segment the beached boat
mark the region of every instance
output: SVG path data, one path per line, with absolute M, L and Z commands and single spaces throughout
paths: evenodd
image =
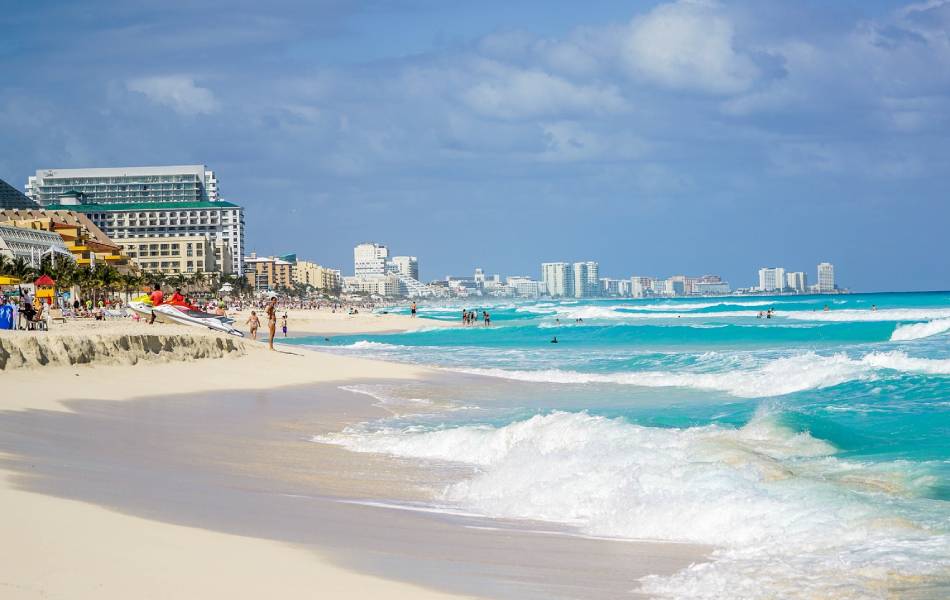
M 129 308 L 134 312 L 149 319 L 154 310 L 157 320 L 161 322 L 182 324 L 207 328 L 243 337 L 244 333 L 233 326 L 233 319 L 228 318 L 201 311 L 184 305 L 162 304 L 154 308 L 151 303 L 143 300 L 134 300 L 129 303 Z

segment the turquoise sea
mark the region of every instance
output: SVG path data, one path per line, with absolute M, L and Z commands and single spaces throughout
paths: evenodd
M 296 339 L 289 341 L 339 353 L 423 364 L 484 377 L 464 377 L 458 386 L 366 385 L 354 389 L 393 406 L 413 405 L 412 414 L 364 424 L 322 439 L 355 450 L 469 465 L 472 476 L 449 483 L 434 504 L 495 517 L 529 519 L 567 525 L 587 535 L 705 543 L 715 547 L 711 560 L 666 578 L 650 577 L 636 584 L 656 597 L 823 598 L 950 597 L 950 292 L 806 296 L 518 301 L 487 299 L 420 306 L 421 319 L 459 321 L 462 308 L 491 312 L 492 327 L 429 328 L 404 334 Z M 758 315 L 773 307 L 773 319 Z

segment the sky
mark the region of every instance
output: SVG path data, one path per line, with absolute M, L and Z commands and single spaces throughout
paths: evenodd
M 5 4 L 0 17 L 0 178 L 20 188 L 37 169 L 203 163 L 217 173 L 223 198 L 246 207 L 247 250 L 265 254 L 291 254 L 352 272 L 352 247 L 363 240 L 385 243 L 394 254 L 418 255 L 423 280 L 473 272 L 538 275 L 542 261 L 598 260 L 603 276 L 721 273 L 735 287 L 753 285 L 763 265 L 806 271 L 814 283 L 818 261 L 835 263 L 839 285 L 862 290 L 950 290 L 950 0 L 907 2 L 863 0 L 621 2 L 380 0 L 350 3 L 342 0 L 47 2 Z

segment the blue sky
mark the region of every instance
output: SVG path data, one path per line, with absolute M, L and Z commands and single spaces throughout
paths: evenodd
M 353 244 L 369 239 L 387 243 L 396 253 L 418 255 L 424 279 L 473 271 L 535 274 L 546 260 L 600 260 L 602 273 L 613 276 L 721 273 L 736 286 L 751 284 L 760 265 L 807 271 L 814 281 L 817 261 L 835 262 L 841 284 L 861 290 L 950 288 L 950 199 L 950 1 L 895 2 L 857 1 L 500 2 L 454 3 L 434 0 L 167 2 L 18 2 L 0 11 L 0 177 L 19 187 L 37 168 L 203 163 L 217 171 L 225 198 L 247 207 L 248 250 L 298 255 L 351 271 Z

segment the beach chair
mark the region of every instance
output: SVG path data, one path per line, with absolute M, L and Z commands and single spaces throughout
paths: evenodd
M 40 331 L 48 331 L 47 322 L 45 316 L 42 312 L 37 312 L 32 319 L 28 319 L 26 324 L 27 326 L 27 330 Z
M 67 315 L 63 309 L 56 308 L 52 308 L 50 311 L 50 322 L 60 322 L 65 324 Z

